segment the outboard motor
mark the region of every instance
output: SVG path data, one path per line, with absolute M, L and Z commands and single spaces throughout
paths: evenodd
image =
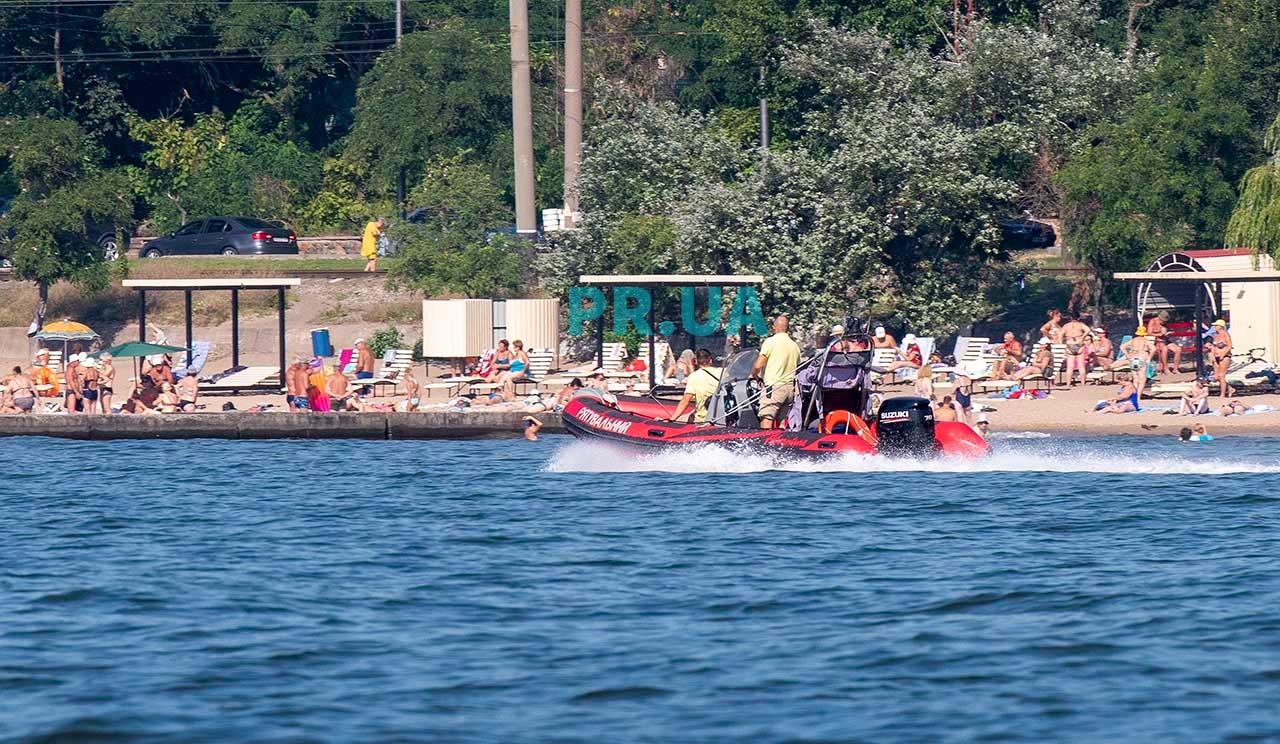
M 896 397 L 883 400 L 876 416 L 876 433 L 878 440 L 878 448 L 881 453 L 892 456 L 903 456 L 924 457 L 936 455 L 939 449 L 935 435 L 935 423 L 931 404 L 927 399 L 916 397 Z

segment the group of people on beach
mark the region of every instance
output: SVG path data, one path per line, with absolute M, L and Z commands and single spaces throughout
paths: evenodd
M 374 380 L 375 361 L 373 351 L 364 338 L 359 338 L 355 342 L 350 364 L 352 368 L 350 373 L 341 367 L 330 367 L 322 357 L 317 356 L 310 359 L 294 358 L 285 371 L 286 404 L 289 411 L 311 411 L 318 412 L 367 410 L 370 385 L 361 385 L 360 380 Z M 408 399 L 416 408 L 420 384 L 410 369 L 406 369 L 398 382 L 406 387 Z
M 50 351 L 46 348 L 37 349 L 33 365 L 26 369 L 16 365 L 10 374 L 0 379 L 0 413 L 64 412 L 68 414 L 154 414 L 195 412 L 199 395 L 199 383 L 193 369 L 176 378 L 170 356 L 165 355 L 152 361 L 145 359 L 141 363 L 139 379 L 126 381 L 132 386 L 128 397 L 117 409 L 113 404 L 118 383 L 115 361 L 110 353 L 88 354 L 73 347 L 61 376 L 50 364 Z

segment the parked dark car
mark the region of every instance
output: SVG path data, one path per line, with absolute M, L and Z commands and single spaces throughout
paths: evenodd
M 263 220 L 247 217 L 211 217 L 190 222 L 169 235 L 149 241 L 143 245 L 139 252 L 142 257 L 149 258 L 164 256 L 198 255 L 297 255 L 299 251 L 295 232 Z
M 115 225 L 107 224 L 99 224 L 86 219 L 85 228 L 85 236 L 101 249 L 103 258 L 108 261 L 113 261 L 120 255 L 119 246 L 118 229 Z M 0 198 L 0 218 L 8 213 L 12 203 L 12 198 Z M 12 229 L 5 235 L 0 235 L 0 245 L 12 237 Z M 0 258 L 0 267 L 7 268 L 10 264 L 8 258 Z
M 1012 250 L 1041 249 L 1053 246 L 1056 242 L 1057 237 L 1056 232 L 1052 225 L 1034 220 L 1022 218 L 1007 218 L 999 221 L 999 225 L 1002 232 L 1002 242 L 1005 248 Z

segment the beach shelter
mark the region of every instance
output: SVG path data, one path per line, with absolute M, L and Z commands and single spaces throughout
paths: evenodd
M 45 347 L 58 343 L 62 343 L 62 358 L 64 366 L 68 358 L 69 346 L 72 342 L 82 342 L 87 344 L 99 338 L 99 335 L 86 325 L 81 323 L 66 319 L 46 324 L 34 337 Z

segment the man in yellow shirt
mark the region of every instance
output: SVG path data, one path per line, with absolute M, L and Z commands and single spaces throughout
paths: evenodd
M 385 219 L 379 218 L 369 222 L 365 227 L 362 238 L 361 254 L 366 260 L 365 272 L 372 272 L 376 270 L 378 240 L 386 226 Z
M 707 404 L 718 388 L 723 372 L 721 368 L 713 367 L 714 359 L 710 351 L 706 349 L 699 349 L 694 357 L 699 368 L 688 376 L 684 394 L 671 418 L 673 420 L 680 420 L 692 403 L 694 410 L 694 423 L 705 423 L 707 419 Z
M 758 413 L 762 429 L 773 429 L 777 419 L 785 418 L 795 397 L 795 377 L 800 358 L 800 347 L 788 334 L 789 320 L 786 315 L 778 315 L 773 324 L 774 334 L 763 343 L 751 374 L 753 378 L 762 379 L 764 386 Z

